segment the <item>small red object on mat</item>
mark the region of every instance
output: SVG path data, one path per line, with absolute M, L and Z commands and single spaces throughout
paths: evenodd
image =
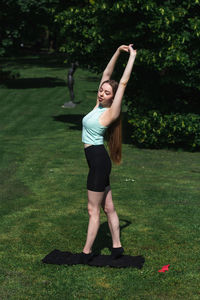
M 170 267 L 169 263 L 168 265 L 163 266 L 161 270 L 158 270 L 158 272 L 164 272 L 170 270 L 168 268 Z

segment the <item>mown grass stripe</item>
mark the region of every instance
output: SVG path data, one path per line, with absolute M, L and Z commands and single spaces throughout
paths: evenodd
M 0 236 L 0 252 L 1 264 L 0 271 L 1 299 L 158 299 L 198 299 L 199 268 L 200 252 L 199 254 L 200 209 L 199 204 L 200 154 L 178 151 L 138 149 L 127 143 L 126 138 L 123 145 L 123 163 L 117 167 L 113 165 L 111 179 L 114 201 L 120 219 L 122 242 L 127 255 L 144 255 L 146 261 L 142 270 L 131 269 L 93 268 L 81 265 L 66 267 L 41 264 L 41 259 L 54 248 L 76 252 L 82 251 L 82 247 L 85 241 L 88 219 L 86 190 L 85 186 L 88 169 L 81 140 L 81 117 L 95 105 L 99 77 L 78 68 L 75 74 L 75 93 L 78 104 L 75 109 L 62 109 L 60 105 L 69 100 L 67 86 L 61 84 L 66 77 L 66 67 L 50 57 L 44 60 L 39 57 L 13 58 L 9 67 L 20 71 L 22 79 L 28 79 L 26 88 L 0 88 L 0 126 L 1 130 L 0 135 L 0 215 L 1 219 Z M 108 247 L 111 242 L 105 215 L 101 211 L 101 227 L 95 245 L 104 254 L 110 254 Z M 157 270 L 169 262 L 170 268 L 167 273 L 159 274 Z M 42 79 L 40 88 L 38 78 Z M 50 82 L 44 77 L 51 77 Z

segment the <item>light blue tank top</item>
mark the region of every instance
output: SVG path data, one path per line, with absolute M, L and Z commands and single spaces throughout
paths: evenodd
M 98 107 L 94 109 L 83 118 L 82 123 L 83 126 L 82 131 L 82 142 L 87 144 L 96 145 L 100 145 L 104 143 L 104 134 L 106 130 L 109 127 L 103 126 L 99 123 L 99 119 L 102 114 L 108 108 L 103 108 L 102 106 L 98 106 Z

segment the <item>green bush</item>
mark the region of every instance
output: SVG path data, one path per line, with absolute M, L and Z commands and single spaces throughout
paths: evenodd
M 131 124 L 133 131 L 131 138 L 133 139 L 133 143 L 140 147 L 149 148 L 161 148 L 167 146 L 179 147 L 190 150 L 200 150 L 200 116 L 196 114 L 186 114 L 172 113 L 167 115 L 163 115 L 156 111 L 150 111 L 145 115 L 138 114 L 135 110 L 131 115 L 129 122 Z

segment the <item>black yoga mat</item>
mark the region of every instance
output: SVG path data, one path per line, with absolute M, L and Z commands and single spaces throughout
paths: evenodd
M 116 259 L 112 259 L 110 255 L 97 255 L 93 257 L 91 261 L 89 261 L 87 265 L 100 267 L 107 266 L 121 268 L 131 267 L 140 269 L 142 268 L 145 261 L 144 257 L 142 256 L 135 256 L 123 255 L 120 257 Z M 74 254 L 70 252 L 63 252 L 59 250 L 55 249 L 47 255 L 42 259 L 42 262 L 47 264 L 68 265 L 72 265 L 81 264 L 81 262 L 80 253 L 76 253 Z

